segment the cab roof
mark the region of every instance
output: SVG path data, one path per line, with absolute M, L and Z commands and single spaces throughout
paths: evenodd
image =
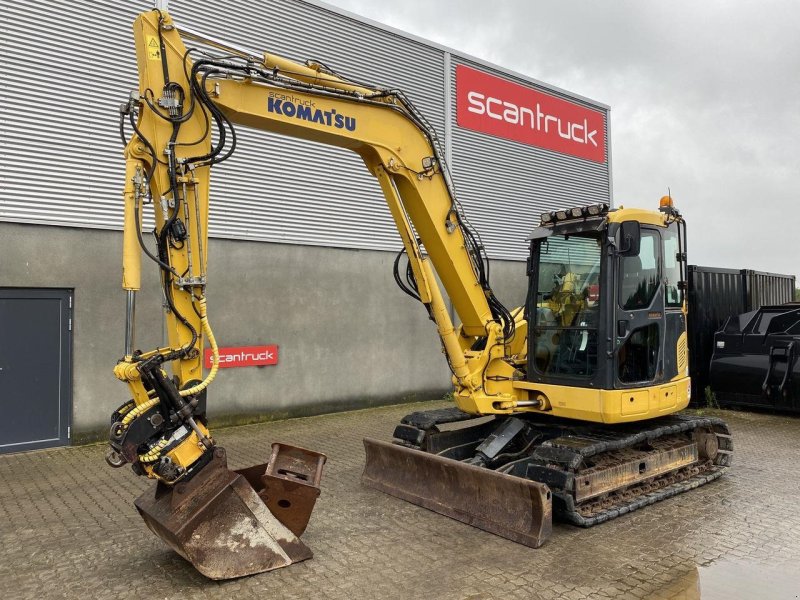
M 608 212 L 607 217 L 609 223 L 620 223 L 624 221 L 637 221 L 643 224 L 656 225 L 654 226 L 666 227 L 668 216 L 666 213 L 655 210 L 649 210 L 637 208 L 627 208 L 622 207 Z

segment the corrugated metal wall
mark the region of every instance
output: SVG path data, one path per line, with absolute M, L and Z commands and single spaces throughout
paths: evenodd
M 739 270 L 715 268 L 689 265 L 688 274 L 688 306 L 689 312 L 687 321 L 689 344 L 690 371 L 692 382 L 692 404 L 700 406 L 705 406 L 704 392 L 709 383 L 709 369 L 713 348 L 714 333 L 721 328 L 727 318 L 746 311 L 743 279 Z
M 742 270 L 742 276 L 745 283 L 745 291 L 748 310 L 754 310 L 762 306 L 782 304 L 793 301 L 796 281 L 794 276 L 748 270 Z
M 122 163 L 116 109 L 137 82 L 130 27 L 135 14 L 152 6 L 151 1 L 73 0 L 42 4 L 11 0 L 0 14 L 0 66 L 5 84 L 0 88 L 0 220 L 58 225 L 121 229 Z M 609 167 L 460 129 L 445 102 L 455 91 L 445 89 L 447 64 L 451 65 L 450 85 L 454 86 L 454 65 L 470 61 L 442 49 L 303 0 L 272 0 L 256 3 L 233 0 L 198 3 L 172 0 L 169 10 L 179 23 L 254 50 L 267 49 L 296 59 L 315 58 L 353 78 L 403 88 L 443 138 L 448 130 L 456 186 L 466 210 L 493 258 L 520 259 L 526 254 L 525 238 L 544 209 L 609 200 Z M 356 156 L 346 151 L 241 128 L 237 154 L 213 172 L 211 235 L 229 238 L 394 251 L 401 246 L 378 186 Z

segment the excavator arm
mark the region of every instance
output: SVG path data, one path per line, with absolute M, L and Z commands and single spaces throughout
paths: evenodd
M 436 326 L 454 378 L 456 401 L 463 410 L 480 415 L 499 411 L 498 393 L 489 398 L 484 390 L 481 376 L 491 358 L 506 357 L 507 344 L 513 337 L 515 325 L 513 318 L 494 296 L 488 283 L 486 262 L 478 236 L 469 226 L 455 198 L 452 185 L 434 132 L 400 92 L 365 88 L 350 90 L 351 85 L 329 74 L 321 85 L 319 72 L 298 73 L 302 65 L 289 66 L 285 60 L 275 65 L 267 55 L 263 61 L 272 68 L 242 67 L 243 79 L 224 79 L 215 83 L 214 104 L 234 123 L 349 149 L 357 153 L 378 181 L 403 243 L 412 274 L 409 292 L 423 303 Z M 435 276 L 435 270 L 462 323 L 458 331 L 454 329 Z M 470 351 L 479 339 L 486 342 L 479 351 Z M 286 69 L 297 74 L 290 79 L 284 74 Z
M 228 158 L 236 147 L 236 126 L 241 125 L 352 150 L 359 155 L 379 183 L 403 243 L 411 275 L 400 281 L 407 292 L 421 301 L 435 323 L 454 378 L 456 403 L 462 410 L 475 414 L 506 413 L 514 409 L 524 391 L 511 389 L 515 362 L 524 351 L 524 322 L 510 314 L 493 295 L 488 281 L 486 259 L 481 243 L 461 211 L 435 132 L 401 92 L 359 84 L 334 74 L 319 64 L 302 65 L 270 54 L 259 56 L 175 27 L 168 14 L 156 10 L 138 16 L 134 26 L 140 86 L 120 112 L 134 133 L 125 146 L 126 167 L 123 285 L 129 295 L 125 356 L 115 369 L 116 376 L 130 385 L 133 400 L 118 415 L 118 439 L 132 419 L 157 404 L 169 408 L 160 414 L 166 424 L 156 445 L 135 455 L 131 444 L 115 450 L 114 461 L 138 463 L 145 474 L 170 484 L 182 478 L 213 444 L 204 419 L 204 393 L 216 374 L 217 364 L 203 377 L 202 350 L 207 343 L 216 354 L 216 345 L 205 309 L 210 167 Z M 142 250 L 159 266 L 170 346 L 145 352 L 133 350 L 135 295 L 140 286 Z M 155 250 L 149 249 L 142 232 L 143 209 L 150 204 L 155 217 Z M 228 53 L 222 59 L 186 47 L 183 37 L 209 43 Z M 436 274 L 462 323 L 454 328 Z M 160 457 L 171 452 L 168 476 L 158 473 Z M 187 443 L 182 446 L 169 433 L 181 427 Z

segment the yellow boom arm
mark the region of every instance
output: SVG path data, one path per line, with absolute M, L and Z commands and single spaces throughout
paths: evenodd
M 513 317 L 493 296 L 485 276 L 481 245 L 462 215 L 434 132 L 401 93 L 353 83 L 316 64 L 300 64 L 269 54 L 257 56 L 185 30 L 183 38 L 200 40 L 227 52 L 221 59 L 188 49 L 168 14 L 155 10 L 138 16 L 134 28 L 140 87 L 123 110 L 135 131 L 125 149 L 126 165 L 123 285 L 130 300 L 125 356 L 114 373 L 131 386 L 133 403 L 121 409 L 120 419 L 148 403 L 169 401 L 187 427 L 189 444 L 179 444 L 170 459 L 185 466 L 197 460 L 212 444 L 204 423 L 193 419 L 201 394 L 216 372 L 216 366 L 204 379 L 202 371 L 202 350 L 206 340 L 216 348 L 205 311 L 205 299 L 210 166 L 225 159 L 236 146 L 233 123 L 349 149 L 358 154 L 379 183 L 402 240 L 413 276 L 408 292 L 419 298 L 436 324 L 453 376 L 456 403 L 462 410 L 476 414 L 507 413 L 539 404 L 511 384 L 524 361 L 527 327 L 519 311 Z M 169 346 L 144 353 L 133 352 L 132 307 L 140 282 L 142 248 L 159 264 L 167 314 Z M 142 209 L 150 201 L 155 212 L 157 251 L 147 251 L 142 236 Z M 453 325 L 434 273 L 438 276 L 462 323 L 458 328 Z M 171 362 L 173 378 L 169 379 L 161 366 Z M 210 133 L 219 132 L 214 144 Z M 174 443 L 168 439 L 164 452 Z

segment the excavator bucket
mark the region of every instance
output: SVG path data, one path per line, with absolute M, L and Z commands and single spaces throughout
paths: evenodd
M 311 558 L 313 553 L 298 537 L 305 528 L 319 492 L 319 483 L 325 458 L 322 454 L 282 444 L 274 444 L 270 462 L 239 471 L 228 470 L 224 448 L 215 448 L 212 460 L 187 482 L 169 486 L 160 483 L 136 499 L 135 506 L 151 530 L 206 577 L 213 579 L 229 579 L 272 570 Z M 280 510 L 275 514 L 269 509 L 273 506 Z
M 552 499 L 550 490 L 544 484 L 468 464 L 457 460 L 387 442 L 365 438 L 366 462 L 362 478 L 362 484 L 484 530 L 533 548 L 541 546 L 550 535 L 552 528 Z

